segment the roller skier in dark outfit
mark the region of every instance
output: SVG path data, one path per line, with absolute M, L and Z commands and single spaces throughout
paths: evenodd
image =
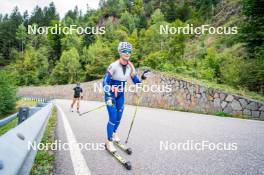
M 73 109 L 75 103 L 78 103 L 76 104 L 77 106 L 77 113 L 79 113 L 80 103 L 80 97 L 82 100 L 83 96 L 82 94 L 83 92 L 83 91 L 81 87 L 80 88 L 80 83 L 77 83 L 76 87 L 73 88 L 74 92 L 73 100 L 71 106 L 71 110 L 73 113 L 74 109 L 74 107 Z

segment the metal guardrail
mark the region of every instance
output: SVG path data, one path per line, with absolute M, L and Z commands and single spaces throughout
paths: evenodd
M 37 150 L 32 149 L 29 145 L 30 143 L 34 144 L 34 141 L 38 144 L 41 140 L 52 109 L 53 105 L 52 103 L 48 103 L 45 107 L 42 108 L 25 121 L 16 127 L 12 129 L 0 137 L 0 175 L 6 175 L 25 174 L 29 174 L 32 167 Z
M 47 98 L 42 97 L 30 96 L 22 96 L 24 97 L 19 97 L 25 100 L 29 100 L 34 101 L 42 102 L 46 103 L 51 101 L 55 98 L 49 98 L 51 97 Z
M 53 99 L 51 98 L 32 97 L 21 97 L 22 99 L 27 100 L 42 102 L 43 103 L 39 103 L 38 102 L 37 107 L 30 108 L 31 109 L 30 112 L 29 116 L 30 116 L 34 113 L 39 109 L 38 107 L 43 107 L 47 104 L 46 103 L 51 101 Z M 18 113 L 16 113 L 11 115 L 7 117 L 4 117 L 6 118 L 0 120 L 0 127 L 5 125 L 10 122 L 17 117 Z
M 7 124 L 13 120 L 18 117 L 18 113 L 14 113 L 16 114 L 13 114 L 9 116 L 4 118 L 5 119 L 0 120 L 0 127 L 3 126 Z M 36 107 L 31 107 L 29 113 L 29 117 L 31 116 L 39 110 L 42 109 L 40 108 L 44 106 L 38 106 Z
M 13 114 L 8 117 L 4 118 L 5 119 L 0 120 L 0 127 L 5 125 L 11 121 L 16 118 L 18 113 L 14 113 L 16 114 Z

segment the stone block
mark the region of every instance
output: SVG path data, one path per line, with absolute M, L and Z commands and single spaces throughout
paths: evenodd
M 258 106 L 256 102 L 250 102 L 247 106 L 246 108 L 250 110 L 258 110 Z
M 241 104 L 237 101 L 235 100 L 233 100 L 231 104 L 231 106 L 233 110 L 238 111 L 242 110 Z
M 243 112 L 244 115 L 251 116 L 251 111 L 247 109 L 244 109 Z
M 252 116 L 256 118 L 259 118 L 260 116 L 260 112 L 258 111 L 252 111 Z
M 228 103 L 224 101 L 221 103 L 222 110 L 223 109 L 224 109 Z
M 232 95 L 228 95 L 225 100 L 226 101 L 230 102 L 233 101 L 234 97 Z
M 248 104 L 246 99 L 239 99 L 239 101 L 242 107 L 245 108 L 246 108 L 247 104 Z
M 220 93 L 220 98 L 222 101 L 225 100 L 226 94 L 222 93 Z

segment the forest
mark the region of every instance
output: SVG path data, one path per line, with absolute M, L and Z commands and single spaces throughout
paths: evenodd
M 98 9 L 89 9 L 84 12 L 75 7 L 64 15 L 60 17 L 53 2 L 43 8 L 36 6 L 31 14 L 27 11 L 22 12 L 15 6 L 11 14 L 0 14 L 0 53 L 1 83 L 5 83 L 12 87 L 34 85 L 45 85 L 64 84 L 89 81 L 102 78 L 108 65 L 119 57 L 117 49 L 119 41 L 128 41 L 134 46 L 131 60 L 137 68 L 146 67 L 159 71 L 222 85 L 226 85 L 236 89 L 244 89 L 264 96 L 264 14 L 264 2 L 256 0 L 158 0 L 100 0 Z M 190 24 L 195 27 L 207 24 L 216 27 L 238 27 L 238 33 L 233 35 L 205 34 L 201 35 L 193 34 L 159 34 L 160 26 L 183 27 Z M 40 27 L 51 27 L 56 25 L 65 26 L 75 25 L 85 27 L 105 27 L 104 35 L 88 34 L 79 34 L 75 33 L 67 35 L 62 33 L 42 35 L 38 34 L 28 34 L 28 25 L 36 25 Z M 0 91 L 6 88 L 3 86 Z

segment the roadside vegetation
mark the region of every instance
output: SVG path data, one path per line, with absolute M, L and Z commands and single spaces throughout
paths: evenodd
M 264 57 L 263 32 L 258 32 L 263 30 L 263 3 L 256 0 L 209 0 L 185 1 L 181 3 L 175 0 L 168 1 L 162 0 L 152 0 L 148 1 L 136 0 L 100 0 L 99 9 L 88 9 L 82 13 L 77 7 L 69 11 L 63 16 L 59 16 L 53 2 L 44 8 L 36 7 L 31 15 L 26 12 L 20 12 L 18 8 L 14 8 L 13 13 L 9 15 L 0 14 L 0 42 L 2 46 L 0 50 L 0 65 L 14 77 L 16 86 L 33 85 L 64 84 L 94 80 L 102 77 L 105 72 L 107 65 L 118 57 L 117 46 L 120 41 L 129 41 L 134 47 L 131 60 L 136 67 L 148 66 L 155 70 L 196 79 L 206 84 L 212 84 L 216 88 L 220 87 L 226 90 L 232 89 L 239 90 L 239 94 L 245 95 L 261 100 L 264 93 Z M 51 27 L 59 24 L 63 27 L 72 25 L 93 27 L 97 25 L 105 28 L 105 35 L 90 34 L 77 35 L 79 34 L 66 35 L 62 34 L 27 35 L 27 25 L 47 26 Z M 160 34 L 160 25 L 167 25 L 171 27 L 183 27 L 191 23 L 195 27 L 205 24 L 216 27 L 237 27 L 238 33 L 231 35 L 206 34 L 202 35 L 188 34 Z M 15 102 L 10 102 L 11 107 Z
M 54 151 L 50 150 L 39 150 L 35 158 L 35 161 L 31 170 L 31 175 L 41 175 L 45 174 L 46 175 L 50 175 L 54 174 L 54 168 L 55 156 Z M 55 131 L 57 120 L 57 110 L 55 106 L 52 110 L 52 112 L 50 117 L 45 131 L 43 137 L 41 141 L 41 143 L 45 144 L 49 143 L 53 143 L 55 140 Z
M 0 119 L 2 119 L 8 116 L 17 112 L 18 112 L 19 108 L 24 106 L 31 107 L 36 106 L 37 102 L 35 101 L 25 100 L 21 99 L 16 102 L 16 107 L 9 113 L 11 114 L 7 114 L 0 117 Z M 11 121 L 5 125 L 4 126 L 0 126 L 0 136 L 2 135 L 8 131 L 16 126 L 17 126 L 18 120 L 16 117 L 15 119 Z

